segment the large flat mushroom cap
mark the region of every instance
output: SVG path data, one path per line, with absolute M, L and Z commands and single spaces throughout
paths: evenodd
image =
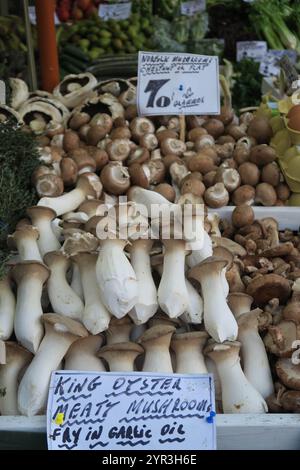
M 263 306 L 269 302 L 272 298 L 278 298 L 281 305 L 287 300 L 290 295 L 291 288 L 288 280 L 279 275 L 275 274 L 267 274 L 262 276 L 257 277 L 252 280 L 247 287 L 246 292 L 249 295 L 253 297 L 255 303 L 259 306 Z
M 279 378 L 284 385 L 289 388 L 300 391 L 300 364 L 295 365 L 290 358 L 282 358 L 277 361 L 276 366 L 276 371 Z
M 32 279 L 32 277 L 41 279 L 43 283 L 49 278 L 50 272 L 49 268 L 44 264 L 38 261 L 23 261 L 16 264 L 13 268 L 11 272 L 13 278 L 17 284 L 21 281 L 24 276 L 29 275 Z
M 290 358 L 293 352 L 292 346 L 293 342 L 300 338 L 300 333 L 299 329 L 296 324 L 292 321 L 282 320 L 277 325 L 273 325 L 268 328 L 268 331 L 263 340 L 267 351 L 272 353 L 279 357 L 283 357 Z
M 156 339 L 163 336 L 174 333 L 176 330 L 175 326 L 163 324 L 159 324 L 154 326 L 153 326 L 145 331 L 142 335 L 138 340 L 138 342 L 142 344 Z
M 46 313 L 48 314 L 43 314 L 41 318 L 44 323 L 48 324 L 53 326 L 55 331 L 67 334 L 71 334 L 75 336 L 81 337 L 85 337 L 89 336 L 89 334 L 85 327 L 80 323 L 68 317 L 61 315 L 53 313 Z

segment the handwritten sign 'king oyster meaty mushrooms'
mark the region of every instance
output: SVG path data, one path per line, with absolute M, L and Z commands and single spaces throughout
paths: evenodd
M 214 450 L 216 446 L 216 432 L 214 402 L 214 382 L 211 375 L 207 374 L 196 375 L 136 373 L 78 372 L 66 371 L 55 371 L 52 375 L 48 401 L 47 426 L 48 446 L 50 450 L 130 450 L 134 449 L 171 450 Z

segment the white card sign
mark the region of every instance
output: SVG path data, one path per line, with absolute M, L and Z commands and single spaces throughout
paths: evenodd
M 192 16 L 200 12 L 202 12 L 206 10 L 206 0 L 193 0 L 189 1 L 183 2 L 181 4 L 181 14 L 185 16 Z
M 280 63 L 279 63 L 283 56 L 287 56 L 290 60 L 292 64 L 295 64 L 297 60 L 297 52 L 294 50 L 276 50 L 270 49 L 267 53 L 260 64 L 259 72 L 265 76 L 278 76 L 280 72 Z
M 110 19 L 118 20 L 122 20 L 130 18 L 132 6 L 131 2 L 125 2 L 127 3 L 105 4 L 100 4 L 99 9 L 99 16 L 106 21 Z
M 139 52 L 137 105 L 139 115 L 171 115 L 175 114 L 188 115 L 204 115 L 208 114 L 215 115 L 220 113 L 219 61 L 217 56 L 206 56 L 193 54 L 177 53 L 167 53 Z
M 243 59 L 248 59 L 250 58 L 258 62 L 261 62 L 267 52 L 267 43 L 264 41 L 240 41 L 236 43 L 237 45 L 237 60 L 238 62 L 242 60 Z
M 214 450 L 216 446 L 216 432 L 214 404 L 214 383 L 211 375 L 195 375 L 134 373 L 54 371 L 52 375 L 48 399 L 47 422 L 48 449 L 53 450 L 163 450 Z

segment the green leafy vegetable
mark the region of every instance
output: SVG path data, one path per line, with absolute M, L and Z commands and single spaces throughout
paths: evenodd
M 39 157 L 36 143 L 33 136 L 22 131 L 21 128 L 9 122 L 0 123 L 0 278 L 4 271 L 4 265 L 9 255 L 6 243 L 7 236 L 14 228 L 17 222 L 24 214 L 26 208 L 37 203 L 37 198 L 34 190 L 31 186 L 31 176 L 34 170 L 39 164 Z
M 234 84 L 232 92 L 232 97 L 233 105 L 237 110 L 244 107 L 253 106 L 259 106 L 261 99 L 261 86 L 262 76 L 259 72 L 259 63 L 256 62 L 250 59 L 244 59 L 238 63 L 234 67 Z

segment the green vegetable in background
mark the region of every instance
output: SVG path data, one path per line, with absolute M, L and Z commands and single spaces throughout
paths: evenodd
M 253 25 L 257 30 L 267 41 L 270 47 L 274 49 L 294 49 L 300 51 L 299 40 L 297 36 L 290 30 L 287 24 L 288 20 L 294 13 L 294 9 L 291 8 L 289 0 L 255 0 L 251 5 L 252 8 L 251 19 Z
M 232 100 L 234 108 L 238 110 L 238 109 L 250 106 L 259 106 L 261 99 L 261 88 L 262 76 L 259 72 L 259 64 L 251 59 L 245 59 L 234 65 L 234 85 L 232 91 Z
M 23 216 L 26 208 L 37 203 L 37 198 L 35 192 L 31 185 L 31 176 L 34 170 L 39 164 L 39 157 L 35 140 L 32 135 L 24 132 L 17 126 L 10 122 L 0 123 L 0 278 L 4 271 L 3 263 L 9 254 L 6 244 L 7 235 L 14 230 L 15 225 L 19 219 Z

